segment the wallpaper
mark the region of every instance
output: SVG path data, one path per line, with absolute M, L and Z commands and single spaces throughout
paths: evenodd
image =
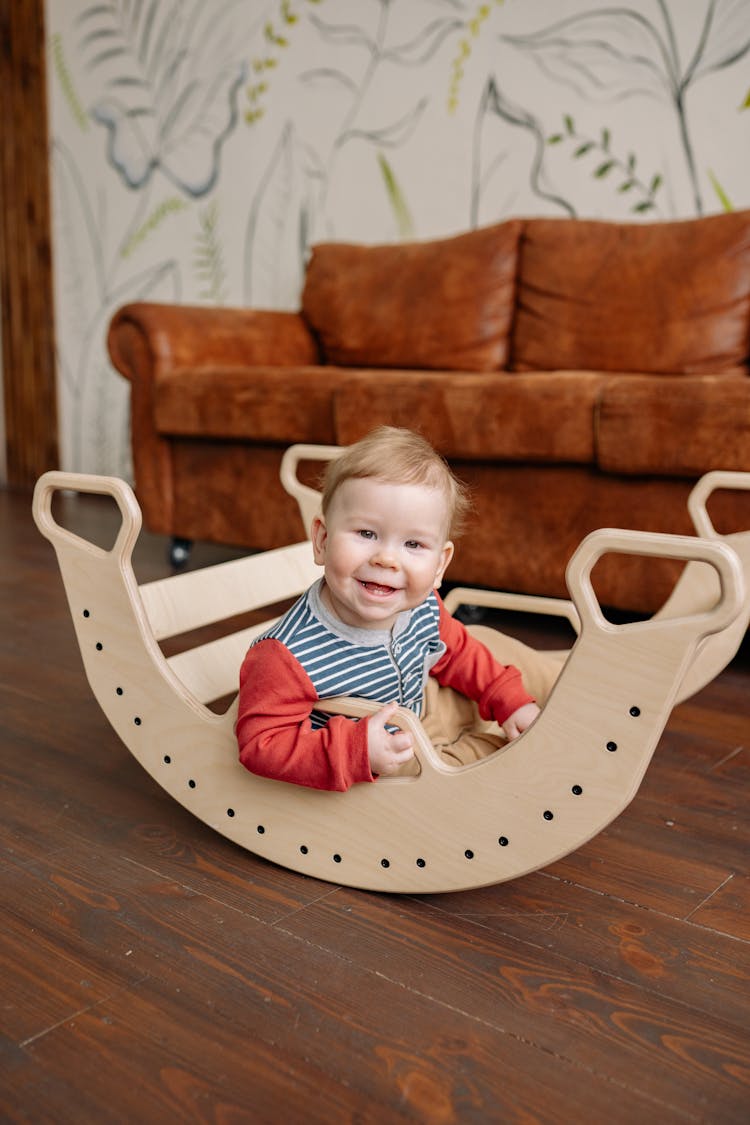
M 130 476 L 128 385 L 108 364 L 105 341 L 108 322 L 119 305 L 136 300 L 296 309 L 310 246 L 324 240 L 379 242 L 444 236 L 520 214 L 598 217 L 637 222 L 673 219 L 750 206 L 750 0 L 633 0 L 612 4 L 570 0 L 69 0 L 47 0 L 56 331 L 63 462 L 65 469 Z

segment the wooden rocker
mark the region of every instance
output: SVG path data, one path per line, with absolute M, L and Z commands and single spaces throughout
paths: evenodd
M 239 669 L 250 640 L 268 626 L 269 620 L 166 659 L 159 641 L 299 595 L 319 574 L 307 542 L 138 586 L 130 561 L 142 515 L 130 486 L 115 478 L 51 472 L 38 480 L 33 503 L 35 523 L 55 548 L 88 680 L 98 702 L 118 735 L 160 786 L 207 825 L 259 855 L 301 873 L 353 887 L 390 892 L 427 893 L 466 889 L 513 878 L 548 865 L 579 847 L 609 824 L 632 800 L 683 683 L 707 641 L 729 629 L 743 609 L 744 585 L 741 563 L 730 545 L 715 539 L 604 530 L 589 534 L 573 556 L 566 575 L 581 630 L 544 710 L 535 723 L 504 752 L 457 770 L 443 764 L 413 713 L 402 709 L 393 720 L 412 733 L 421 771 L 419 777 L 386 779 L 333 794 L 252 776 L 239 764 L 233 728 L 237 702 L 220 715 L 206 705 L 236 691 Z M 614 551 L 691 560 L 713 579 L 714 605 L 680 606 L 679 614 L 616 627 L 604 619 L 591 586 L 590 571 L 602 554 Z M 60 526 L 51 515 L 52 496 L 59 489 L 112 495 L 123 519 L 112 550 L 104 550 Z M 331 712 L 365 715 L 376 705 L 342 699 L 325 702 Z

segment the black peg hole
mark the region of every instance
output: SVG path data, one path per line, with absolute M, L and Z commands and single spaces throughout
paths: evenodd
M 629 710 L 629 714 L 633 717 L 638 717 L 641 713 L 640 708 L 636 706 L 632 706 Z
M 342 857 L 337 853 L 335 854 L 334 854 L 332 858 L 335 863 L 341 863 Z
M 257 828 L 257 833 L 261 835 L 265 833 L 265 827 L 262 825 L 258 825 Z
M 231 818 L 235 817 L 235 810 L 232 808 L 228 808 L 227 811 L 227 816 Z
M 474 858 L 474 854 L 473 850 L 469 849 L 466 849 L 464 853 L 465 857 L 469 860 L 473 859 Z
M 163 760 L 165 764 L 171 764 L 172 759 L 170 755 L 164 755 Z
M 134 723 L 136 726 L 140 726 L 142 722 L 141 718 L 137 716 L 134 719 Z
M 95 647 L 97 651 L 102 651 L 103 649 L 103 645 L 101 642 L 97 642 Z
M 119 697 L 123 695 L 123 688 L 118 686 L 116 689 L 116 693 Z
M 543 818 L 548 821 L 551 821 L 554 817 L 553 812 L 549 810 L 545 810 L 543 814 Z
M 387 858 L 383 858 L 380 862 L 381 862 L 381 866 L 386 869 L 390 867 L 390 862 Z
M 83 612 L 83 617 L 85 618 L 89 618 L 90 616 L 90 612 L 88 609 L 84 609 Z
M 498 840 L 499 846 L 504 847 L 508 846 L 509 842 L 508 838 L 505 836 L 500 836 Z
M 575 795 L 581 795 L 583 791 L 582 787 L 577 784 L 572 786 L 572 793 Z
M 188 786 L 192 789 L 196 788 L 196 781 L 193 779 L 189 779 L 188 784 Z
M 618 748 L 617 743 L 612 741 L 608 741 L 606 745 L 607 751 L 611 752 L 615 752 Z
M 299 851 L 300 849 L 301 854 L 306 855 L 308 854 L 308 846 L 304 845 L 301 845 Z
M 424 868 L 426 865 L 426 861 L 422 858 L 421 857 L 416 859 L 416 865 L 420 868 Z

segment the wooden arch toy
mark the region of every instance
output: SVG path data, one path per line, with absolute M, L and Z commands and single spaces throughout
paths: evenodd
M 113 478 L 50 471 L 38 480 L 33 503 L 35 523 L 55 547 L 87 677 L 96 699 L 123 742 L 162 788 L 201 820 L 236 843 L 276 863 L 314 877 L 368 890 L 426 893 L 465 889 L 511 879 L 549 864 L 581 846 L 614 819 L 631 801 L 696 656 L 718 662 L 718 650 L 705 647 L 745 614 L 742 565 L 733 548 L 718 539 L 604 530 L 588 535 L 569 563 L 568 580 L 581 630 L 541 716 L 507 751 L 458 770 L 442 764 L 414 713 L 401 709 L 394 720 L 412 733 L 421 769 L 419 777 L 386 779 L 341 793 L 321 792 L 253 776 L 239 764 L 233 730 L 237 703 L 220 715 L 206 705 L 236 690 L 239 668 L 250 640 L 269 625 L 267 621 L 166 659 L 159 641 L 298 595 L 318 576 L 308 541 L 138 586 L 130 560 L 141 525 L 141 511 L 128 484 Z M 613 551 L 687 559 L 713 582 L 697 605 L 678 604 L 679 614 L 616 627 L 603 618 L 590 582 L 591 569 L 602 554 Z M 56 489 L 109 494 L 118 505 L 123 521 L 112 549 L 104 550 L 57 524 L 51 511 Z M 357 700 L 326 701 L 330 712 L 364 714 L 376 706 Z M 290 462 L 310 454 L 310 446 L 290 451 Z

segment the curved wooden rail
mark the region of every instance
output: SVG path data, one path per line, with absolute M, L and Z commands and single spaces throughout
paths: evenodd
M 374 890 L 421 893 L 462 889 L 505 880 L 545 866 L 583 844 L 616 817 L 634 796 L 667 719 L 677 691 L 702 639 L 729 626 L 743 607 L 743 575 L 736 555 L 726 544 L 695 538 L 609 530 L 591 534 L 572 558 L 567 577 L 583 627 L 545 709 L 531 728 L 504 752 L 458 771 L 443 764 L 414 714 L 401 710 L 396 720 L 413 734 L 421 768 L 420 776 L 359 785 L 344 794 L 315 791 L 252 776 L 239 765 L 233 731 L 234 707 L 221 716 L 214 713 L 160 652 L 153 621 L 178 633 L 198 618 L 207 620 L 263 603 L 268 585 L 277 601 L 281 571 L 288 567 L 288 595 L 304 590 L 315 570 L 304 561 L 311 553 L 307 544 L 190 573 L 138 588 L 129 559 L 140 524 L 139 508 L 127 484 L 111 479 L 50 472 L 38 481 L 34 502 L 35 520 L 56 551 L 87 676 L 97 699 L 116 732 L 159 785 L 206 824 L 242 846 L 288 868 L 337 883 Z M 597 559 L 610 550 L 693 559 L 714 569 L 721 592 L 716 605 L 680 617 L 615 627 L 604 620 L 591 587 L 590 572 Z M 59 527 L 51 515 L 51 496 L 57 488 L 111 493 L 120 507 L 124 522 L 112 551 L 104 551 Z M 246 636 L 233 651 L 221 649 L 221 658 L 236 679 Z M 329 701 L 330 710 L 367 709 L 362 701 Z

